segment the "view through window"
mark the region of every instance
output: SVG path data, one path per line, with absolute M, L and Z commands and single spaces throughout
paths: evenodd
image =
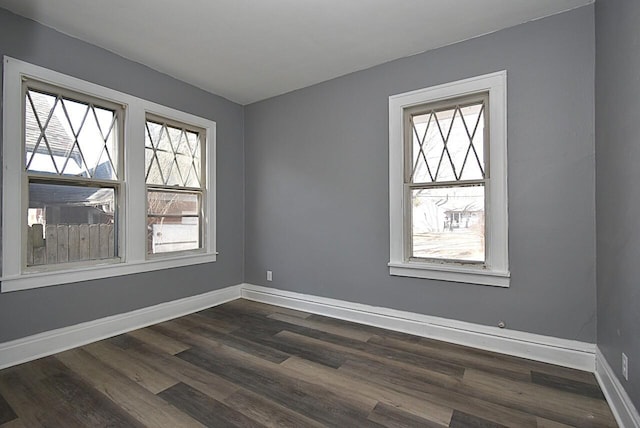
M 410 234 L 410 257 L 417 259 L 433 259 L 472 262 L 485 262 L 485 180 L 488 174 L 485 160 L 486 144 L 486 115 L 487 93 L 460 99 L 419 106 L 407 110 L 405 114 L 408 125 L 405 142 L 407 149 L 406 181 L 409 192 L 411 225 Z

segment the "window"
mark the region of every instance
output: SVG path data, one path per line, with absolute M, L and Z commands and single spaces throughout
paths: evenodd
M 509 286 L 507 239 L 506 120 L 506 72 L 500 72 L 488 75 L 393 96 L 389 100 L 390 130 L 390 274 L 395 275 L 502 286 Z
M 202 165 L 204 146 L 200 143 L 205 131 L 180 123 L 173 122 L 147 114 L 145 148 L 145 164 L 147 191 L 147 254 L 153 254 L 200 249 L 202 245 L 202 201 L 205 195 L 203 184 Z
M 3 251 L 2 292 L 10 291 L 215 261 L 215 187 L 214 182 L 215 122 L 179 111 L 26 63 L 4 57 L 3 160 Z
M 75 262 L 117 258 L 119 237 L 118 223 L 122 177 L 120 155 L 122 151 L 123 107 L 119 105 L 70 91 L 31 79 L 24 79 L 22 84 L 24 113 L 24 170 L 28 202 L 27 223 L 23 240 L 26 244 L 26 268 L 36 272 L 39 266 Z

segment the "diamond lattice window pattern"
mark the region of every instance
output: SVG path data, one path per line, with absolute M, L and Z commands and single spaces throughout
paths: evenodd
M 163 123 L 147 120 L 146 125 L 145 151 L 146 183 L 151 185 L 178 186 L 190 188 L 202 188 L 201 161 L 201 147 L 200 134 L 186 128 L 179 128 Z
M 469 105 L 459 105 L 442 110 L 433 110 L 411 116 L 412 135 L 412 166 L 411 183 L 452 182 L 467 180 L 480 180 L 485 178 L 484 153 L 484 103 L 480 102 Z
M 26 170 L 30 172 L 82 177 L 95 179 L 118 180 L 117 133 L 118 116 L 116 111 L 89 103 L 79 101 L 59 95 L 27 89 L 25 99 L 25 128 Z

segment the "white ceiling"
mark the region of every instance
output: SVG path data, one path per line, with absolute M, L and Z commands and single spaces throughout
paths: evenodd
M 0 0 L 0 6 L 65 33 L 84 40 L 241 104 L 247 104 L 389 61 L 588 4 L 594 0 L 181 0 Z

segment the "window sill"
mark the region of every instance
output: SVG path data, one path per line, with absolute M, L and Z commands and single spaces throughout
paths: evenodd
M 460 266 L 428 264 L 428 263 L 405 262 L 405 263 L 392 262 L 388 264 L 390 275 L 419 278 L 483 285 L 502 287 L 509 287 L 510 283 L 510 272 L 488 270 L 484 268 Z
M 45 272 L 29 273 L 8 277 L 2 277 L 1 292 L 9 292 L 43 287 L 119 276 L 193 265 L 214 262 L 218 253 L 206 253 L 206 254 L 165 257 L 149 260 L 124 263 L 109 263 L 77 268 L 70 270 L 58 270 Z

